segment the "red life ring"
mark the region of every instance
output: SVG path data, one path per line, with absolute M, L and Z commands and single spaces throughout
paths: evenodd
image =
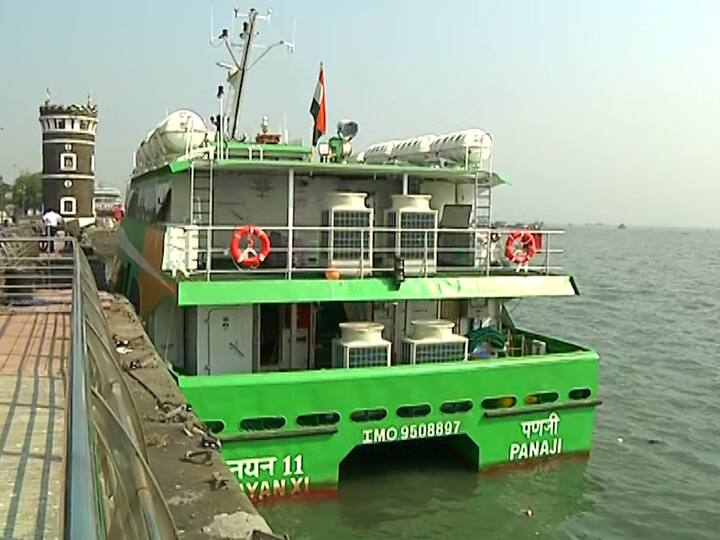
M 534 236 L 528 231 L 515 230 L 508 236 L 505 247 L 505 256 L 509 261 L 518 265 L 523 265 L 529 262 L 536 253 L 536 245 Z
M 230 251 L 233 261 L 245 268 L 257 268 L 267 257 L 271 250 L 271 245 L 270 240 L 266 232 L 262 229 L 253 225 L 245 225 L 234 230 L 230 245 Z M 255 250 L 255 237 L 260 241 L 260 251 Z M 241 249 L 241 242 L 246 239 L 246 247 Z

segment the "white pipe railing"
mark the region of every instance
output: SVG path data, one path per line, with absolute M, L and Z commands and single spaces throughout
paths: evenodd
M 550 248 L 550 237 L 564 234 L 563 230 L 543 230 L 523 229 L 540 241 L 533 258 L 520 268 L 504 257 L 506 238 L 516 229 L 479 227 L 461 228 L 425 228 L 365 227 L 258 225 L 268 233 L 278 233 L 283 243 L 272 246 L 270 256 L 260 267 L 253 269 L 240 269 L 233 265 L 228 248 L 218 242 L 226 236 L 228 245 L 234 226 L 194 226 L 200 238 L 205 237 L 206 266 L 189 274 L 205 274 L 208 280 L 213 275 L 225 275 L 239 272 L 261 274 L 278 274 L 290 279 L 296 274 L 322 273 L 333 267 L 347 275 L 357 274 L 359 278 L 372 274 L 393 273 L 394 266 L 389 260 L 400 257 L 418 266 L 420 271 L 405 272 L 409 275 L 424 276 L 458 273 L 465 275 L 489 275 L 507 273 L 512 270 L 547 275 L 561 271 L 562 267 L 553 263 L 556 256 L 565 252 L 561 248 Z M 357 234 L 357 245 L 344 247 L 333 246 L 323 234 L 352 232 Z M 454 245 L 463 236 L 467 238 L 467 247 Z M 491 234 L 499 235 L 499 241 L 491 242 Z M 272 262 L 272 254 L 279 255 L 280 262 Z M 165 224 L 166 227 L 185 227 L 181 225 Z M 401 245 L 395 245 L 396 236 L 400 239 Z M 479 246 L 475 240 L 476 236 L 480 238 Z

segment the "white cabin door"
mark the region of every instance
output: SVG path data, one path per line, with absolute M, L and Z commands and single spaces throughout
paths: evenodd
M 252 306 L 240 306 L 231 308 L 213 309 L 208 312 L 208 364 L 210 374 L 252 373 L 253 361 L 253 313 Z

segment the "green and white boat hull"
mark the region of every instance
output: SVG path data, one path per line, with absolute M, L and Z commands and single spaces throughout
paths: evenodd
M 479 470 L 502 465 L 590 451 L 598 388 L 598 357 L 595 352 L 544 337 L 552 353 L 540 356 L 422 365 L 250 375 L 179 376 L 179 385 L 199 416 L 210 425 L 223 442 L 222 455 L 247 494 L 254 500 L 310 493 L 337 488 L 342 462 L 358 447 L 441 437 L 448 438 L 448 447 Z

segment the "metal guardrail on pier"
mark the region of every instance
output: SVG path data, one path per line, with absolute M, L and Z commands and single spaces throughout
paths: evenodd
M 99 540 L 108 539 L 176 539 L 177 534 L 170 512 L 147 462 L 141 425 L 128 388 L 123 380 L 115 346 L 88 261 L 77 242 L 72 239 L 55 239 L 56 254 L 41 253 L 48 238 L 13 237 L 6 235 L 0 238 L 0 298 L 3 314 L 24 313 L 34 309 L 41 313 L 52 309 L 71 318 L 71 344 L 66 366 L 67 380 L 65 399 L 65 439 L 61 535 L 67 539 Z
M 388 275 L 394 273 L 396 258 L 404 258 L 406 273 L 418 276 L 445 275 L 500 275 L 519 271 L 536 274 L 547 275 L 561 271 L 557 257 L 565 252 L 557 246 L 556 238 L 566 232 L 562 230 L 520 230 L 531 234 L 535 247 L 534 257 L 521 267 L 507 260 L 505 254 L 506 242 L 515 229 L 470 227 L 466 228 L 421 228 L 314 226 L 266 226 L 258 224 L 269 236 L 272 244 L 270 256 L 257 268 L 244 271 L 254 274 L 282 275 L 286 279 L 313 274 L 322 274 L 330 268 L 338 269 L 343 275 L 368 276 Z M 198 266 L 185 273 L 192 275 L 205 275 L 207 279 L 217 276 L 229 277 L 238 270 L 229 257 L 228 248 L 235 226 L 178 225 L 166 224 L 168 230 L 182 230 L 184 234 L 173 234 L 169 247 L 178 253 L 194 251 Z M 187 260 L 194 258 L 183 256 L 174 258 Z

